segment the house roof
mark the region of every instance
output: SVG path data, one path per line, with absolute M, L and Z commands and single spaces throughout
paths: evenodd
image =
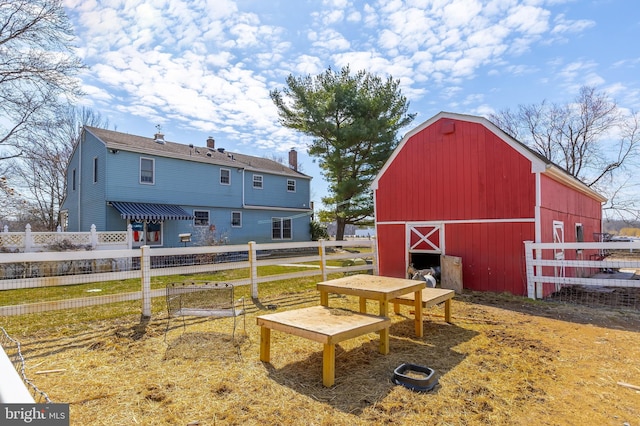
M 311 179 L 311 177 L 304 174 L 274 160 L 227 151 L 223 149 L 214 149 L 193 144 L 185 144 L 166 141 L 162 143 L 156 142 L 154 138 L 140 136 L 93 127 L 85 126 L 84 129 L 92 134 L 104 143 L 107 149 L 111 149 L 179 159 L 190 161 L 214 164 L 226 167 L 233 167 L 252 171 L 284 175 L 298 178 Z
M 371 187 L 376 190 L 379 181 L 393 161 L 410 138 L 439 120 L 444 118 L 475 123 L 479 124 L 485 127 L 526 158 L 531 161 L 532 167 L 532 173 L 540 172 L 555 180 L 560 182 L 601 202 L 605 202 L 607 199 L 595 191 L 573 176 L 564 169 L 509 135 L 487 119 L 483 117 L 447 112 L 440 112 L 411 130 L 407 132 L 381 170 L 373 181 Z

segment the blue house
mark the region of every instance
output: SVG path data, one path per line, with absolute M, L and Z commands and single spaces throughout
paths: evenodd
M 187 145 L 165 141 L 161 132 L 150 138 L 85 126 L 78 141 L 67 169 L 67 192 L 62 208 L 66 231 L 88 231 L 93 223 L 97 230 L 111 231 L 126 230 L 128 225 L 132 225 L 135 246 L 177 247 L 183 245 L 179 234 L 191 234 L 189 245 L 226 244 L 241 244 L 249 241 L 266 242 L 310 241 L 310 223 L 312 211 L 310 201 L 310 177 L 297 170 L 297 154 L 295 150 L 289 151 L 289 166 L 264 158 L 229 152 L 222 148 L 216 148 L 214 138 L 208 138 L 204 146 Z

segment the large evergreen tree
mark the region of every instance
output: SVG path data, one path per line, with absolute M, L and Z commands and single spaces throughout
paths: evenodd
M 330 68 L 320 75 L 296 77 L 291 75 L 286 79 L 287 88 L 271 91 L 271 97 L 278 109 L 281 125 L 313 137 L 308 154 L 318 159 L 323 175 L 329 183 L 329 196 L 321 199 L 326 206 L 334 206 L 328 215 L 337 222 L 336 240 L 343 239 L 346 224 L 363 224 L 371 221 L 373 214 L 373 201 L 369 186 L 398 143 L 397 132 L 412 121 L 416 114 L 407 114 L 409 103 L 399 90 L 399 81 L 389 77 L 384 79 L 363 70 L 351 75 L 349 67 L 344 67 L 338 73 Z

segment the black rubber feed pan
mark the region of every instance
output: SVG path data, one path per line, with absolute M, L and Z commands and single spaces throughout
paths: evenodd
M 438 384 L 438 380 L 433 369 L 426 367 L 407 363 L 403 363 L 394 370 L 393 378 L 392 380 L 395 384 L 404 386 L 414 391 L 421 392 L 426 392 L 430 391 Z

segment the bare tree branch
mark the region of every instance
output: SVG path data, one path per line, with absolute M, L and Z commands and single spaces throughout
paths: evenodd
M 615 102 L 605 93 L 599 92 L 593 87 L 584 86 L 580 90 L 574 101 L 563 105 L 549 104 L 545 101 L 538 104 L 524 106 L 520 105 L 516 111 L 506 110 L 489 117 L 493 122 L 515 138 L 521 141 L 589 186 L 608 197 L 609 201 L 604 211 L 615 211 L 628 217 L 638 215 L 638 193 L 629 189 L 629 176 L 637 170 L 639 153 L 640 116 L 636 113 L 626 113 L 620 110 Z

